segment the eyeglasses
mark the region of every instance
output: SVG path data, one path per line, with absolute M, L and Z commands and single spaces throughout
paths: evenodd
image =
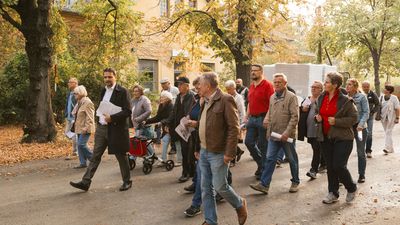
M 103 76 L 105 80 L 106 79 L 112 79 L 114 77 L 112 76 Z
M 259 70 L 251 70 L 251 72 L 257 72 L 262 70 L 257 69 Z
M 322 87 L 316 86 L 311 86 L 312 89 L 317 89 Z
M 74 95 L 78 95 L 78 93 L 73 93 Z

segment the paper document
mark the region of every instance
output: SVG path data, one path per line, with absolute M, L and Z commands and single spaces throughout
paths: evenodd
M 69 131 L 64 134 L 70 139 L 72 139 L 75 135 L 75 133 L 70 131 Z
M 305 107 L 309 107 L 311 104 L 312 103 L 310 99 L 308 98 L 307 98 L 303 101 L 302 106 Z
M 360 141 L 364 140 L 363 139 L 362 131 L 358 131 L 357 135 L 359 140 Z
M 112 115 L 118 113 L 122 111 L 122 108 L 113 104 L 113 103 L 106 101 L 101 101 L 99 106 L 96 112 L 96 116 L 103 116 L 105 114 Z
M 194 128 L 189 127 L 185 126 L 188 124 L 188 117 L 183 117 L 180 121 L 180 123 L 176 128 L 175 130 L 179 136 L 187 142 L 191 134 L 191 132 L 195 130 Z
M 281 139 L 282 135 L 275 132 L 271 132 L 271 137 L 278 139 Z M 292 143 L 293 143 L 293 139 L 291 138 L 289 138 L 288 137 L 287 142 Z

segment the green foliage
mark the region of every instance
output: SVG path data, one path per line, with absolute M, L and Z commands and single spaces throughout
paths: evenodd
M 321 41 L 323 49 L 326 48 L 331 55 L 339 61 L 341 70 L 349 71 L 353 77 L 366 78 L 370 76 L 374 77 L 375 82 L 379 81 L 379 77 L 395 76 L 399 75 L 400 58 L 398 57 L 400 26 L 398 19 L 398 15 L 400 7 L 400 1 L 396 0 L 392 1 L 379 1 L 357 0 L 342 1 L 340 0 L 329 0 L 324 7 L 324 12 L 316 18 L 314 26 L 308 34 L 308 44 L 311 50 L 316 51 L 317 43 Z
M 127 0 L 121 0 L 116 2 L 116 9 L 108 1 L 100 0 L 87 1 L 81 0 L 76 3 L 76 9 L 85 17 L 85 21 L 81 28 L 82 32 L 77 36 L 80 46 L 72 46 L 71 50 L 73 54 L 81 64 L 81 71 L 90 76 L 94 76 L 106 67 L 112 67 L 116 69 L 122 82 L 129 82 L 131 76 L 137 76 L 136 70 L 136 65 L 131 63 L 137 61 L 131 50 L 131 44 L 137 37 L 138 30 L 142 15 L 132 10 L 133 6 L 133 1 Z
M 5 67 L 3 73 L 0 72 L 0 94 L 0 124 L 4 124 L 17 123 L 22 122 L 24 118 L 24 113 L 26 101 L 26 95 L 29 84 L 28 78 L 29 74 L 28 65 L 28 60 L 25 54 L 19 54 L 16 55 L 14 59 L 10 60 L 8 64 Z
M 222 58 L 224 62 L 233 62 L 233 60 L 243 65 L 250 64 L 254 56 L 262 52 L 267 42 L 271 39 L 274 28 L 285 22 L 284 16 L 287 12 L 287 1 L 265 0 L 250 0 L 246 1 L 230 0 L 222 1 L 209 1 L 203 9 L 198 10 L 180 5 L 172 17 L 170 21 L 164 21 L 163 27 L 168 26 L 173 21 L 178 21 L 170 33 L 172 38 L 178 39 L 182 42 L 187 43 L 185 49 L 189 51 L 194 59 L 196 59 L 205 52 L 201 46 L 205 46 L 211 48 L 215 54 L 214 56 Z M 183 32 L 186 35 L 175 35 Z

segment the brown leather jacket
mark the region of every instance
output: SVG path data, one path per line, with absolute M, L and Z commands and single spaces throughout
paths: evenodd
M 207 111 L 205 135 L 207 140 L 206 147 L 207 151 L 214 152 L 221 152 L 228 156 L 236 157 L 236 148 L 238 143 L 239 125 L 239 119 L 237 107 L 233 97 L 231 95 L 223 93 L 220 89 L 217 89 L 217 92 L 208 104 L 211 104 Z M 199 121 L 201 120 L 202 113 L 204 109 L 204 104 L 202 104 L 201 111 Z

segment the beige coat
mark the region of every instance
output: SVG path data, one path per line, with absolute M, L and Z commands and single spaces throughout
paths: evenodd
M 286 133 L 289 137 L 295 139 L 296 137 L 297 127 L 299 116 L 299 112 L 298 101 L 296 95 L 286 89 L 280 98 L 277 97 L 275 92 L 270 99 L 270 105 L 269 110 L 263 122 L 268 124 L 267 133 L 267 138 L 270 137 L 271 132 L 274 132 L 280 134 Z
M 94 133 L 95 129 L 94 114 L 94 105 L 91 100 L 87 97 L 83 97 L 82 99 L 78 101 L 72 113 L 75 115 L 75 133 L 79 134 L 88 133 Z

